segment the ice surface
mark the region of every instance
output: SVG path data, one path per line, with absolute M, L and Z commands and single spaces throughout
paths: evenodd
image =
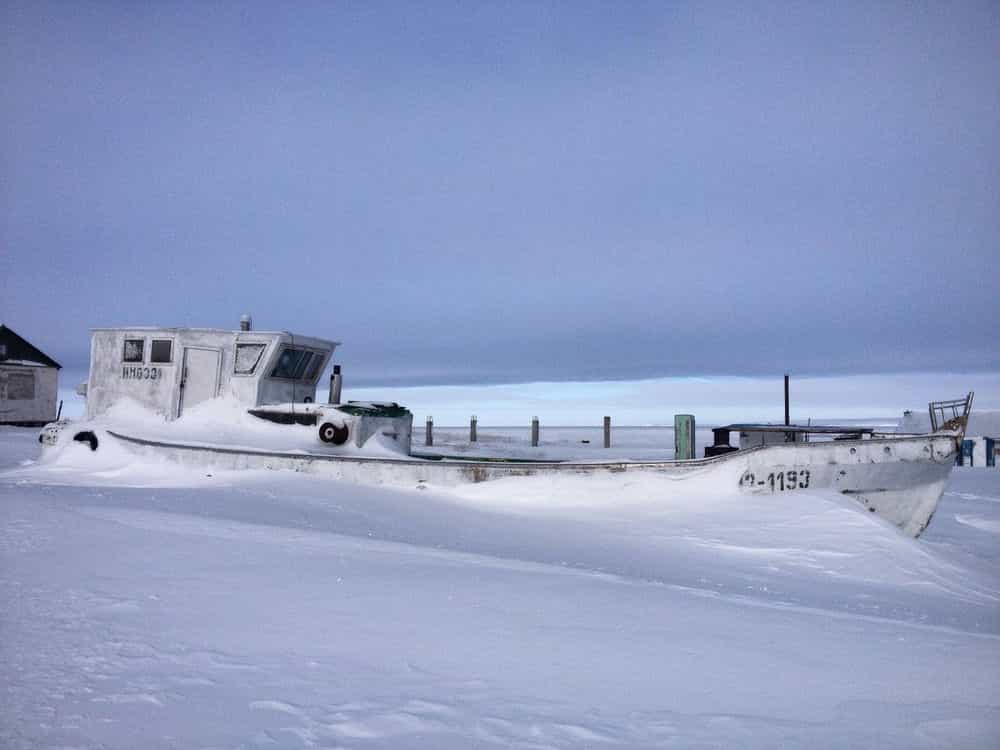
M 930 530 L 916 542 L 837 495 L 737 496 L 687 479 L 685 495 L 666 506 L 642 478 L 517 478 L 441 491 L 399 491 L 340 483 L 289 472 L 195 472 L 166 463 L 100 460 L 85 446 L 57 466 L 37 464 L 37 431 L 2 428 L 0 437 L 0 748 L 375 747 L 801 747 L 982 748 L 1000 743 L 1000 471 L 956 469 Z M 662 451 L 663 431 L 633 434 L 623 451 Z

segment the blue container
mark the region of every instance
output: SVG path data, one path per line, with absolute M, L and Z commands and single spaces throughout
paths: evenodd
M 973 452 L 975 441 L 966 438 L 962 443 L 962 448 L 958 458 L 957 465 L 964 466 L 967 458 L 969 467 L 973 466 Z

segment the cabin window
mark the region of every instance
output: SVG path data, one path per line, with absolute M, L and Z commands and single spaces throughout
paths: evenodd
M 310 381 L 316 378 L 318 369 L 322 365 L 324 358 L 323 354 L 314 353 L 312 360 L 305 373 L 303 380 Z
M 150 358 L 150 363 L 172 363 L 172 340 L 161 340 L 153 339 L 151 343 Z
M 311 363 L 315 358 L 315 353 L 306 351 L 296 370 L 296 379 L 304 379 L 306 371 L 310 367 Z
M 0 344 L 0 360 L 4 360 L 7 359 L 7 348 L 6 344 Z
M 123 362 L 144 362 L 144 339 L 125 339 L 124 343 Z
M 254 372 L 263 353 L 267 344 L 257 343 L 243 343 L 236 345 L 236 353 L 234 371 L 237 374 L 249 375 Z
M 286 379 L 295 379 L 298 377 L 297 372 L 303 364 L 303 358 L 310 353 L 300 349 L 295 349 L 286 347 L 282 351 L 278 361 L 271 373 L 271 377 Z
M 314 359 L 318 358 L 322 359 L 322 355 L 318 355 L 308 350 L 285 347 L 282 351 L 277 363 L 271 372 L 269 377 L 296 380 L 302 379 L 305 373 Z
M 16 372 L 9 372 L 7 378 L 7 400 L 34 400 L 35 396 L 35 380 L 33 372 L 20 373 Z

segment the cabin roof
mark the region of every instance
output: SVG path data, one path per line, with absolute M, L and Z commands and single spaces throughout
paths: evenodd
M 304 343 L 309 342 L 328 345 L 332 348 L 341 345 L 341 342 L 330 340 L 308 335 L 294 333 L 287 331 L 276 331 L 254 330 L 249 331 L 215 328 L 183 327 L 133 326 L 119 326 L 117 327 L 100 327 L 89 329 L 93 332 L 109 331 L 126 332 L 171 333 L 175 334 L 180 332 L 211 333 L 229 335 L 251 336 L 255 335 L 267 337 L 287 336 L 295 339 L 300 339 Z
M 0 363 L 13 365 L 53 367 L 61 370 L 61 365 L 15 332 L 6 325 L 0 324 L 0 343 L 6 346 L 6 354 L 4 358 L 0 359 Z

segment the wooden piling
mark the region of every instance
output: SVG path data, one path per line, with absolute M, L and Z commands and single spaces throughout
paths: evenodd
M 473 443 L 477 442 L 477 418 L 474 414 L 470 420 L 470 426 L 469 441 Z
M 604 416 L 603 421 L 604 448 L 610 448 L 611 444 L 611 416 Z
M 433 446 L 433 416 L 428 416 L 426 421 L 425 432 L 425 446 Z
M 537 447 L 539 440 L 539 421 L 537 416 L 533 416 L 531 423 L 531 443 L 532 447 Z

